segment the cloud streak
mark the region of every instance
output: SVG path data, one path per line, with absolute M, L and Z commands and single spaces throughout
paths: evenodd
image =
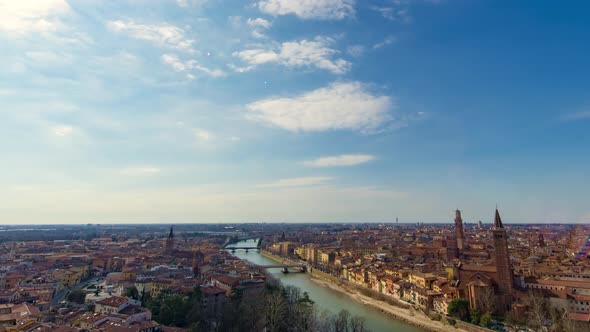
M 379 49 L 392 44 L 396 42 L 398 40 L 393 36 L 388 36 L 382 41 L 373 45 L 373 49 Z
M 186 37 L 185 32 L 183 29 L 173 25 L 163 23 L 159 24 L 140 24 L 133 21 L 126 21 L 119 20 L 107 22 L 107 27 L 112 31 L 125 33 L 134 38 L 151 42 L 159 46 L 189 52 L 196 52 L 193 48 L 193 40 Z
M 262 188 L 273 188 L 296 187 L 300 187 L 317 185 L 324 184 L 333 179 L 330 177 L 300 177 L 294 178 L 281 179 L 271 183 L 257 185 L 257 187 Z
M 302 163 L 306 166 L 311 167 L 332 167 L 353 166 L 362 164 L 367 163 L 376 159 L 373 155 L 360 154 L 346 154 L 342 155 L 323 157 L 317 159 L 305 161 Z
M 563 116 L 563 120 L 567 121 L 571 121 L 586 120 L 590 119 L 590 111 L 580 111 L 578 112 L 570 113 Z
M 173 54 L 163 54 L 161 57 L 161 61 L 165 64 L 172 68 L 175 72 L 192 71 L 196 71 L 204 74 L 211 77 L 217 78 L 222 77 L 227 75 L 223 70 L 217 69 L 211 69 L 201 65 L 195 60 L 191 60 L 185 61 L 181 60 L 177 55 Z M 188 73 L 187 78 L 191 79 L 197 78 L 193 75 Z

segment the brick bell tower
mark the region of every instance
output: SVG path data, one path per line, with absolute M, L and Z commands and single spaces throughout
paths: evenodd
M 508 241 L 506 229 L 503 226 L 501 218 L 497 208 L 495 212 L 494 226 L 492 231 L 495 250 L 496 278 L 496 282 L 498 287 L 497 292 L 497 299 L 496 308 L 501 314 L 510 311 L 512 302 L 513 280 L 513 275 L 508 248 Z
M 457 242 L 457 248 L 460 254 L 462 252 L 464 248 L 464 237 L 463 222 L 461 216 L 461 211 L 457 209 L 455 212 L 455 235 Z

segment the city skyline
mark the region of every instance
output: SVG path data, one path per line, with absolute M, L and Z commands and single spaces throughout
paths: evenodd
M 0 1 L 0 42 L 3 46 L 0 71 L 1 192 L 0 224 L 271 222 L 412 222 L 452 222 L 454 209 L 460 209 L 465 223 L 493 222 L 495 204 L 501 209 L 504 223 L 590 223 L 588 156 L 590 113 L 587 84 L 590 25 L 586 18 L 587 3 L 575 2 L 565 6 L 548 2 L 508 3 L 434 0 L 406 1 L 317 0 L 300 2 L 276 0 L 229 1 L 185 0 L 159 2 L 132 0 L 110 3 L 76 0 Z

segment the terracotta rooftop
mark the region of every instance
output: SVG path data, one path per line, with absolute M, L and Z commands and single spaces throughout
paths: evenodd
M 211 295 L 215 295 L 225 293 L 225 291 L 218 287 L 213 286 L 209 287 L 201 287 L 201 292 L 203 292 L 203 294 Z
M 96 304 L 100 304 L 102 305 L 114 307 L 118 307 L 122 304 L 127 302 L 129 298 L 117 296 L 112 296 L 104 299 L 96 302 Z

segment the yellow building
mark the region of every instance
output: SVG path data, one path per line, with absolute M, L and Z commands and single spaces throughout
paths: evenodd
M 432 285 L 437 279 L 435 275 L 428 273 L 424 273 L 414 272 L 409 274 L 409 282 L 413 284 L 423 288 L 430 289 L 432 288 Z

